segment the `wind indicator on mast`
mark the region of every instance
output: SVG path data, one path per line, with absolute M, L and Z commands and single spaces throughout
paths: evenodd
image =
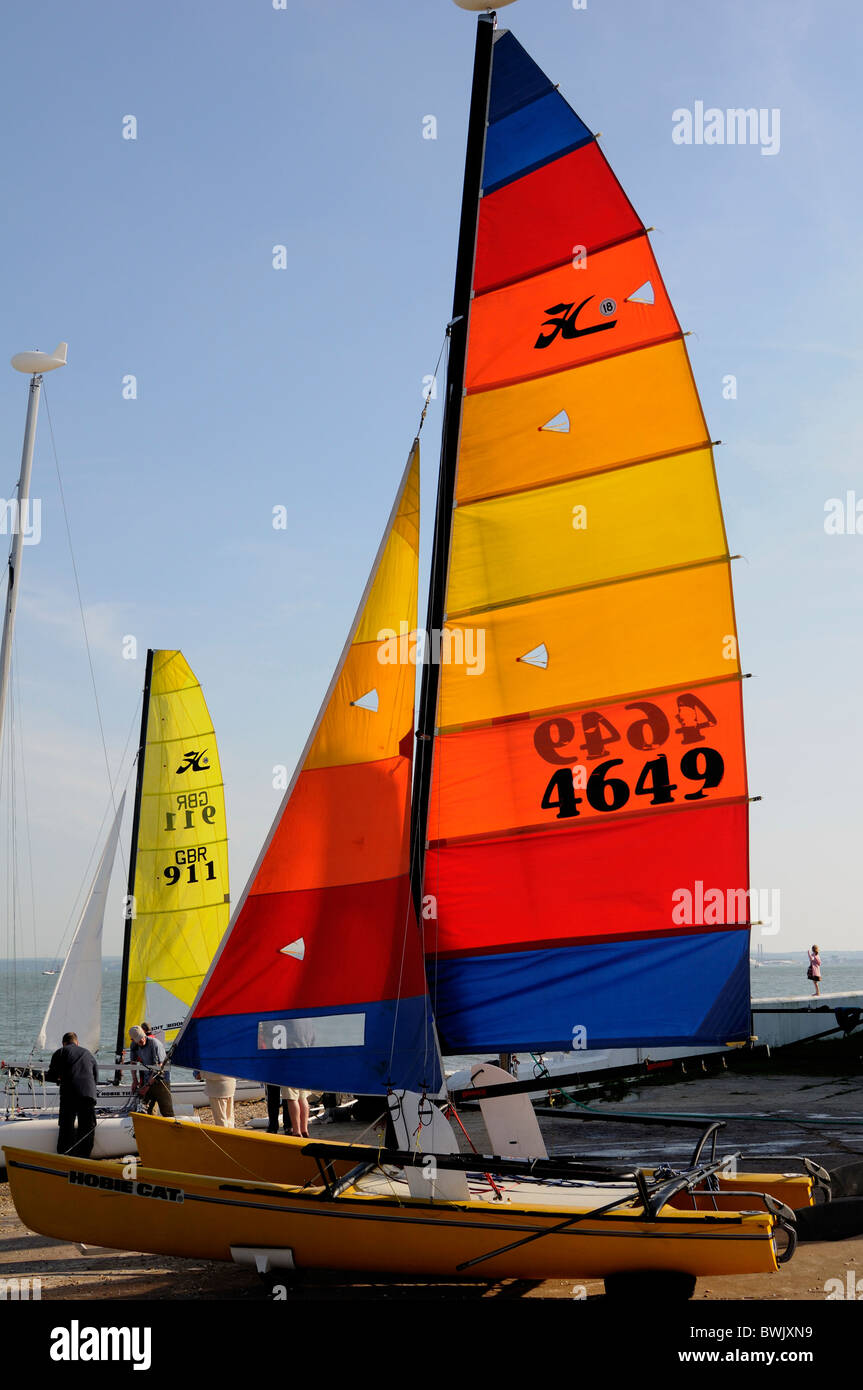
M 21 467 L 17 490 L 17 506 L 8 563 L 8 578 L 2 637 L 0 644 L 0 741 L 2 736 L 11 665 L 11 649 L 20 576 L 24 523 L 27 513 L 38 407 L 43 374 L 66 365 L 67 343 L 61 342 L 52 354 L 35 350 L 18 353 L 11 358 L 11 365 L 18 371 L 31 376 Z

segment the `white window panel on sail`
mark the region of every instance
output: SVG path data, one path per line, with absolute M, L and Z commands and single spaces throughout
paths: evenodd
M 627 297 L 626 302 L 653 305 L 655 304 L 655 294 L 651 281 L 647 280 Z
M 378 712 L 379 706 L 379 696 L 377 691 L 374 687 L 373 689 L 354 700 L 349 703 L 353 706 L 373 712 Z
M 257 1050 L 285 1050 L 303 1048 L 354 1046 L 361 1047 L 365 1041 L 365 1013 L 351 1013 L 282 1019 L 270 1019 L 258 1022 Z
M 305 944 L 303 938 L 299 938 L 280 949 L 280 953 L 290 956 L 298 960 L 303 960 L 305 953 Z
M 541 431 L 564 433 L 569 433 L 570 429 L 570 420 L 566 410 L 561 410 L 544 424 L 539 427 Z
M 549 655 L 545 644 L 541 644 L 516 659 L 520 662 L 544 669 L 548 667 Z

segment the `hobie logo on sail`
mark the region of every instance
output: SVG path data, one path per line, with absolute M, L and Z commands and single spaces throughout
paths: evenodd
M 551 345 L 559 335 L 562 340 L 570 340 L 611 329 L 616 326 L 617 319 L 610 319 L 606 322 L 579 327 L 576 322 L 580 313 L 595 296 L 590 295 L 576 306 L 573 302 L 556 304 L 543 311 L 549 316 L 541 326 L 553 330 L 547 334 L 541 332 L 534 345 L 535 349 L 544 349 Z M 611 298 L 604 298 L 599 305 L 599 312 L 607 318 L 616 311 L 616 302 Z
M 188 771 L 199 772 L 209 770 L 209 761 L 205 756 L 207 750 L 205 749 L 199 752 L 196 750 L 191 750 L 183 754 L 184 760 L 176 770 L 176 776 Z
M 702 880 L 696 880 L 693 890 L 680 888 L 673 891 L 671 920 L 674 925 L 722 926 L 729 925 L 760 925 L 762 935 L 776 935 L 780 929 L 780 889 L 705 888 Z

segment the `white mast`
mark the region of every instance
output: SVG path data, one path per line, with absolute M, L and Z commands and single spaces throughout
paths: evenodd
M 13 535 L 8 564 L 8 583 L 2 637 L 0 644 L 0 742 L 2 737 L 11 663 L 12 641 L 20 576 L 24 526 L 28 516 L 30 483 L 39 399 L 43 374 L 66 364 L 67 343 L 60 343 L 53 354 L 31 351 L 19 353 L 12 357 L 11 364 L 15 369 L 31 376 L 20 474 L 17 492 L 17 512 L 13 513 Z

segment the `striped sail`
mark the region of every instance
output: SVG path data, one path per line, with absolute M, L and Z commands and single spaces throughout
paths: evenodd
M 231 926 L 174 1054 L 178 1063 L 287 1085 L 375 1094 L 393 1087 L 420 1090 L 440 1088 L 440 1069 L 425 982 L 421 944 L 409 888 L 409 821 L 415 680 L 414 647 L 418 581 L 419 449 L 414 445 L 390 520 L 350 635 L 312 733 Z
M 427 963 L 444 1052 L 731 1042 L 748 1035 L 747 796 L 740 677 L 728 551 L 708 434 L 681 330 L 643 226 L 587 127 L 508 31 L 495 33 L 476 241 L 446 603 L 451 650 L 484 651 L 484 664 L 452 661 L 441 669 L 423 891 L 437 904 L 437 941 Z

